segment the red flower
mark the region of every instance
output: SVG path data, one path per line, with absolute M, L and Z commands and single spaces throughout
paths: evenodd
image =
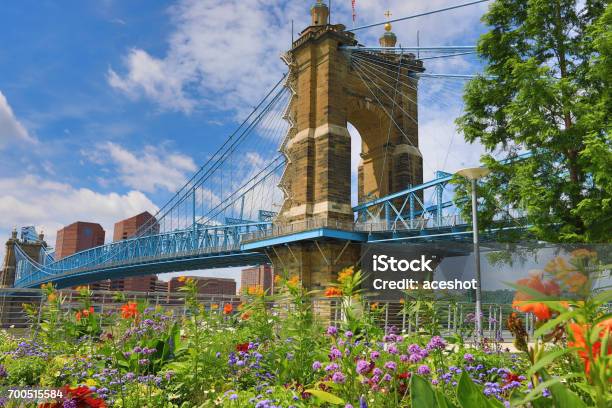
M 80 321 L 82 317 L 82 313 L 83 312 L 80 311 L 76 312 L 76 313 L 75 317 L 77 321 Z
M 411 377 L 411 373 L 409 372 L 402 372 L 404 373 L 400 373 L 398 376 L 399 379 L 407 379 Z
M 509 372 L 505 374 L 504 379 L 504 385 L 507 385 L 515 381 L 517 382 L 521 382 L 522 381 L 519 374 Z
M 247 342 L 248 343 L 244 343 L 238 344 L 236 346 L 236 350 L 240 352 L 247 352 L 249 347 L 249 343 Z
M 94 393 L 86 386 L 81 386 L 74 388 L 72 388 L 68 385 L 61 388 L 62 394 L 62 399 L 49 403 L 43 403 L 39 405 L 39 408 L 61 408 L 64 406 L 64 402 L 71 401 L 75 402 L 77 408 L 107 408 L 104 400 L 94 397 Z
M 138 314 L 137 304 L 133 302 L 129 302 L 121 307 L 122 315 L 123 318 L 126 319 L 132 318 L 137 316 Z

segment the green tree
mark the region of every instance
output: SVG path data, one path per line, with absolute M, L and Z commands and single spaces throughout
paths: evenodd
M 468 83 L 464 94 L 465 114 L 456 120 L 467 142 L 481 142 L 488 152 L 481 160 L 494 172 L 481 186 L 483 225 L 491 222 L 493 215 L 501 208 L 518 208 L 525 212 L 531 233 L 540 239 L 552 242 L 609 242 L 612 237 L 612 142 L 610 137 L 611 7 L 601 0 L 496 0 L 482 19 L 491 29 L 479 39 L 478 51 L 485 64 L 484 73 Z M 503 166 L 493 155 L 507 159 L 515 157 L 522 151 L 529 151 L 533 155 L 526 159 L 516 159 Z M 460 188 L 456 201 L 461 203 L 467 192 Z M 463 202 L 464 211 L 469 211 L 469 201 Z

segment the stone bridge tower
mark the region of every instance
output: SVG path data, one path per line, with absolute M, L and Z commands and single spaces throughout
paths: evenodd
M 13 287 L 16 279 L 17 262 L 15 252 L 15 245 L 19 245 L 24 252 L 32 259 L 38 262 L 42 263 L 43 259 L 41 259 L 42 250 L 47 247 L 43 234 L 38 235 L 38 240 L 35 241 L 24 239 L 19 240 L 17 231 L 13 229 L 11 236 L 5 245 L 5 255 L 1 270 L 0 271 L 0 288 Z
M 351 138 L 346 125 L 350 122 L 360 132 L 362 146 L 358 191 L 359 201 L 384 196 L 422 182 L 422 159 L 418 144 L 416 73 L 423 71 L 422 63 L 411 54 L 373 53 L 367 57 L 383 62 L 382 66 L 389 66 L 389 72 L 381 72 L 380 77 L 370 84 L 351 63 L 350 54 L 341 47 L 358 45 L 355 35 L 340 24 L 328 24 L 329 10 L 320 0 L 311 8 L 312 24 L 303 31 L 283 58 L 289 68 L 287 83 L 294 95 L 285 115 L 292 126 L 281 148 L 288 160 L 280 185 L 286 197 L 275 223 L 280 228 L 288 226 L 293 231 L 324 227 L 351 231 L 354 219 L 351 203 Z M 357 263 L 359 249 L 345 247 L 345 242 L 335 240 L 320 240 L 316 242 L 301 241 L 291 245 L 276 246 L 273 253 L 268 253 L 277 268 L 292 271 L 298 269 L 306 286 L 315 288 L 325 286 L 341 268 Z M 394 104 L 381 90 L 383 81 L 389 82 L 385 75 L 394 77 L 399 74 L 394 66 L 399 66 L 403 78 L 412 74 L 414 81 L 399 81 Z M 389 23 L 380 41 L 382 47 L 395 47 L 396 39 Z

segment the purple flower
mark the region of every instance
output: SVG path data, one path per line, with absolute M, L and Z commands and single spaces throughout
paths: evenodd
M 353 332 L 351 331 L 346 331 L 345 334 L 346 337 L 349 338 L 353 337 Z M 348 405 L 350 405 L 349 403 Z
M 342 352 L 335 347 L 332 347 L 331 352 L 330 350 L 329 358 L 330 360 L 334 360 L 342 357 Z
M 428 365 L 420 365 L 417 370 L 417 373 L 420 375 L 429 375 L 431 371 Z
M 380 368 L 376 367 L 373 371 L 373 375 L 379 377 L 383 374 L 383 372 Z
M 390 344 L 387 351 L 391 354 L 398 354 L 399 352 L 396 345 L 394 344 Z
M 337 371 L 332 375 L 332 381 L 338 384 L 342 384 L 344 383 L 346 379 L 344 375 L 341 372 Z
M 404 354 L 400 355 L 400 361 L 403 362 L 408 362 L 409 358 L 409 356 Z
M 356 366 L 356 370 L 359 374 L 363 374 L 368 372 L 370 368 L 370 364 L 367 361 L 363 360 L 358 360 Z
M 327 334 L 332 336 L 337 334 L 337 328 L 333 326 L 329 326 L 327 329 Z
M 377 351 L 372 351 L 370 354 L 370 358 L 373 360 L 375 360 L 379 358 L 380 357 L 380 353 Z
M 382 379 L 383 381 L 390 382 L 392 379 L 391 375 L 389 374 L 385 374 Z
M 338 364 L 334 363 L 331 363 L 325 367 L 325 371 L 334 371 L 338 369 L 339 368 Z
M 347 403 L 344 408 L 354 408 L 352 404 L 348 403 Z
M 322 368 L 322 364 L 318 361 L 315 361 L 312 365 L 312 369 L 315 371 L 317 371 L 321 369 Z
M 472 362 L 474 361 L 474 357 L 473 355 L 469 353 L 465 353 L 463 357 L 464 357 L 464 360 L 468 362 Z
M 396 363 L 392 361 L 389 361 L 385 363 L 384 367 L 389 370 L 393 371 L 397 368 L 397 364 Z
M 77 401 L 71 399 L 63 402 L 63 408 L 77 408 Z
M 359 404 L 359 408 L 368 408 L 368 406 L 365 398 L 363 395 L 360 397 Z
M 140 353 L 142 351 L 141 347 L 137 346 L 135 348 L 134 346 L 133 352 L 136 353 Z
M 427 345 L 427 350 L 433 350 L 437 349 L 440 350 L 445 348 L 446 347 L 446 343 L 442 337 L 438 336 L 433 336 Z
M 7 376 L 7 372 L 5 368 L 1 363 L 0 366 L 0 379 L 8 377 Z
M 139 362 L 140 365 L 145 365 L 149 363 L 149 360 L 147 359 L 140 359 Z

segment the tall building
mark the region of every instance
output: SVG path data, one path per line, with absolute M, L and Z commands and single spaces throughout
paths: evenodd
M 84 222 L 79 221 L 65 227 L 57 232 L 55 251 L 55 259 L 58 260 L 84 250 L 98 246 L 103 245 L 105 240 L 105 232 L 101 225 L 96 223 Z M 95 290 L 108 290 L 108 281 L 101 281 L 89 285 L 90 289 Z
M 154 234 L 159 232 L 159 225 L 152 214 L 146 211 L 135 216 L 125 219 L 114 224 L 113 241 L 118 241 L 128 239 L 139 233 L 141 229 L 148 229 L 147 234 Z M 166 291 L 166 283 L 159 281 L 156 275 L 148 275 L 146 276 L 136 276 L 112 280 L 110 283 L 110 290 L 115 291 L 155 292 Z
M 246 268 L 241 271 L 241 291 L 247 290 L 250 287 L 256 286 L 261 288 L 268 293 L 272 293 L 273 289 L 274 272 L 271 264 L 263 264 L 254 267 Z
M 137 215 L 118 222 L 114 225 L 113 241 L 117 241 L 130 238 L 134 236 L 138 232 L 140 228 L 146 225 L 149 227 L 149 234 L 159 232 L 159 225 L 155 219 L 155 217 L 147 211 L 145 211 Z
M 55 259 L 58 260 L 78 252 L 94 247 L 99 246 L 104 244 L 105 236 L 105 232 L 100 224 L 87 222 L 78 221 L 59 230 L 57 233 L 55 249 Z
M 185 277 L 196 280 L 198 289 L 198 293 L 202 294 L 217 295 L 225 295 L 232 296 L 236 295 L 236 283 L 235 279 L 225 278 L 205 277 L 194 276 L 190 277 Z M 171 293 L 177 292 L 179 288 L 185 285 L 184 280 L 178 277 L 173 277 L 168 283 L 168 292 Z

